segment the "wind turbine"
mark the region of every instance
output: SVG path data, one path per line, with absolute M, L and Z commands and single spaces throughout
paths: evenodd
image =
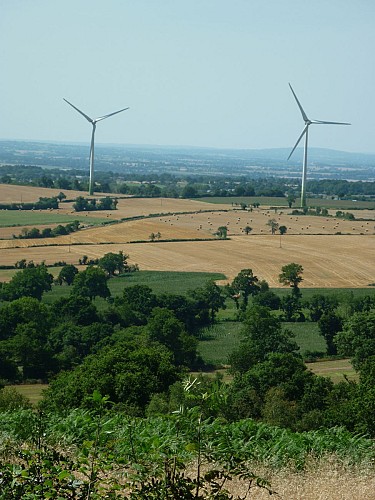
M 90 153 L 90 168 L 89 191 L 89 195 L 93 195 L 94 191 L 94 139 L 96 127 L 96 123 L 109 117 L 129 109 L 129 107 L 125 108 L 103 116 L 93 119 L 91 118 L 71 103 L 67 99 L 63 98 L 63 100 L 71 106 L 91 123 L 93 128 L 92 131 Z
M 302 178 L 301 193 L 301 206 L 302 208 L 306 206 L 306 187 L 307 165 L 308 136 L 308 129 L 311 124 L 325 124 L 346 125 L 350 125 L 350 123 L 344 122 L 323 121 L 317 120 L 310 120 L 307 116 L 294 91 L 290 83 L 289 82 L 289 86 L 292 92 L 300 110 L 305 124 L 304 128 L 296 143 L 288 157 L 288 161 L 300 142 L 303 136 L 305 135 L 304 153 L 303 166 Z

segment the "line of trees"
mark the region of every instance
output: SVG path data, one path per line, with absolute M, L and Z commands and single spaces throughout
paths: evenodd
M 60 224 L 53 228 L 48 227 L 41 230 L 35 227 L 33 228 L 22 228 L 21 234 L 17 235 L 13 234 L 14 239 L 48 238 L 54 237 L 62 235 L 67 235 L 71 233 L 79 230 L 80 225 L 79 221 L 74 221 L 63 226 Z
M 244 176 L 194 175 L 163 173 L 123 173 L 98 170 L 96 174 L 95 192 L 124 194 L 142 197 L 151 197 L 192 198 L 204 196 L 224 197 L 265 196 L 269 197 L 286 196 L 289 207 L 294 204 L 300 193 L 300 179 L 295 179 L 292 186 L 290 178 L 286 179 L 274 177 L 262 178 L 252 178 Z M 0 166 L 0 182 L 11 184 L 23 184 L 65 190 L 71 190 L 88 191 L 88 176 L 86 171 L 72 169 L 68 171 L 57 169 L 47 171 L 41 167 L 16 165 L 8 166 Z M 337 179 L 309 180 L 309 192 L 313 195 L 335 196 L 341 199 L 349 198 L 364 199 L 375 196 L 375 182 L 351 181 Z

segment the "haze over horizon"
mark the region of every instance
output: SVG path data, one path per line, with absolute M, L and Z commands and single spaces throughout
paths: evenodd
M 3 77 L 0 83 L 0 138 L 4 140 L 28 140 L 90 144 L 91 125 L 63 101 L 63 96 L 92 118 L 107 114 L 127 106 L 129 110 L 97 124 L 96 144 L 211 147 L 222 149 L 249 149 L 292 148 L 303 128 L 302 117 L 288 86 L 290 82 L 310 119 L 352 122 L 350 127 L 327 125 L 310 127 L 309 143 L 312 147 L 359 153 L 375 153 L 373 126 L 375 69 L 370 63 L 375 42 L 375 4 L 370 0 L 339 0 L 307 2 L 296 1 L 226 0 L 165 0 L 158 2 L 150 0 L 126 0 L 92 1 L 3 0 L 0 22 L 0 40 L 4 49 L 0 55 Z

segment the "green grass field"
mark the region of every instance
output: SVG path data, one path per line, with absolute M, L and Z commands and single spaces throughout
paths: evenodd
M 97 225 L 104 223 L 102 222 L 109 223 L 109 218 L 103 218 L 90 217 L 74 214 L 69 215 L 67 214 L 58 214 L 47 211 L 38 212 L 40 211 L 22 210 L 15 211 L 7 210 L 0 210 L 0 227 L 29 226 L 33 226 L 53 224 L 67 224 L 77 220 L 82 223 Z
M 228 357 L 232 352 L 236 348 L 240 345 L 242 337 L 241 333 L 243 326 L 241 322 L 225 321 L 203 330 L 198 350 L 200 355 L 207 364 L 219 366 L 228 364 Z M 326 344 L 324 339 L 319 333 L 318 324 L 310 322 L 302 323 L 282 323 L 283 328 L 291 330 L 295 336 L 295 340 L 301 350 L 298 351 L 302 354 L 306 351 L 313 351 L 326 352 Z
M 28 398 L 33 405 L 37 404 L 42 398 L 42 392 L 49 386 L 46 384 L 24 384 L 20 385 L 15 385 L 9 386 L 17 390 L 19 393 Z
M 201 340 L 199 341 L 198 352 L 199 354 L 206 363 L 217 367 L 228 364 L 228 358 L 232 351 L 240 345 L 242 337 L 241 332 L 243 326 L 242 323 L 238 322 L 227 321 L 213 325 L 212 327 L 204 329 L 202 333 Z
M 169 293 L 172 294 L 184 294 L 188 291 L 205 285 L 208 281 L 225 279 L 225 275 L 218 273 L 188 272 L 173 272 L 151 271 L 141 271 L 113 278 L 108 281 L 108 285 L 111 292 L 112 298 L 121 295 L 125 287 L 137 285 L 146 285 L 150 287 L 155 294 Z M 70 295 L 71 288 L 67 286 L 53 286 L 51 291 L 43 294 L 43 302 L 50 303 L 59 298 Z M 104 301 L 99 298 L 94 301 L 99 308 L 104 307 Z

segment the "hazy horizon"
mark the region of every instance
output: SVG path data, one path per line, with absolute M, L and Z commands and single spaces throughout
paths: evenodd
M 0 82 L 0 136 L 5 140 L 90 144 L 91 125 L 62 99 L 67 99 L 89 116 L 95 118 L 128 106 L 129 110 L 99 123 L 96 132 L 96 145 L 108 144 L 211 148 L 218 149 L 267 149 L 292 148 L 303 128 L 303 120 L 289 87 L 290 81 L 309 119 L 352 122 L 352 126 L 316 125 L 310 127 L 309 146 L 348 152 L 371 154 L 375 151 L 373 131 L 375 69 L 372 61 L 372 49 L 375 45 L 375 3 L 369 0 L 354 3 L 348 0 L 304 2 L 299 1 L 223 0 L 165 0 L 158 2 L 150 0 L 109 0 L 105 3 L 98 0 L 56 0 L 52 2 L 45 0 L 3 0 L 0 22 L 0 39 L 3 49 L 0 55 L 3 77 Z
M 287 147 L 267 147 L 263 148 L 235 147 L 206 146 L 202 145 L 197 146 L 189 144 L 162 144 L 122 143 L 100 142 L 95 141 L 95 148 L 100 147 L 109 147 L 160 148 L 183 149 L 196 149 L 239 151 L 266 151 L 285 150 L 286 152 L 290 152 L 291 148 Z M 89 154 L 90 143 L 86 141 L 70 141 L 38 139 L 25 139 L 21 138 L 17 139 L 13 138 L 0 138 L 0 142 L 17 142 L 32 143 L 80 146 L 87 148 L 88 154 Z M 342 153 L 350 155 L 358 155 L 375 156 L 375 150 L 366 152 L 360 151 L 348 151 L 344 149 L 336 149 L 327 147 L 309 146 L 309 152 L 310 154 L 317 151 L 324 151 L 336 153 Z M 293 157 L 298 162 L 304 147 L 299 145 L 296 149 L 291 160 L 285 160 L 291 162 Z

